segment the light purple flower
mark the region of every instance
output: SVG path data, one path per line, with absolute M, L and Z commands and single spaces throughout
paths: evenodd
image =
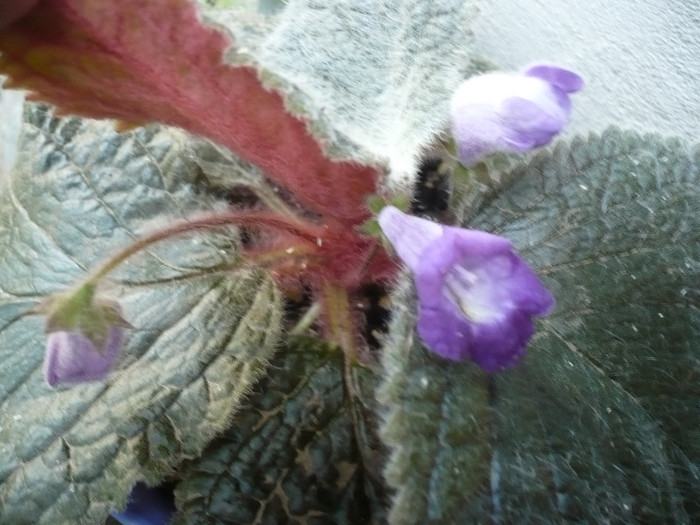
M 515 254 L 509 240 L 485 232 L 445 226 L 403 213 L 393 206 L 386 206 L 378 216 L 379 224 L 401 259 L 413 271 L 419 302 L 418 332 L 431 350 L 447 359 L 462 360 L 469 357 L 486 371 L 497 371 L 514 365 L 522 358 L 526 344 L 534 332 L 532 317 L 547 314 L 555 304 L 553 298 L 529 266 Z
M 107 335 L 104 346 L 99 350 L 91 340 L 78 330 L 68 331 L 56 331 L 48 334 L 44 364 L 46 381 L 52 387 L 57 385 L 77 383 L 102 379 L 106 376 L 120 353 L 124 335 L 124 329 L 120 326 L 110 326 Z
M 569 121 L 571 110 L 569 94 L 580 90 L 584 83 L 582 78 L 574 72 L 554 65 L 536 64 L 525 70 L 522 74 L 496 72 L 473 77 L 462 83 L 453 96 L 451 104 L 452 127 L 458 156 L 463 165 L 470 167 L 487 155 L 498 152 L 525 152 L 547 144 Z

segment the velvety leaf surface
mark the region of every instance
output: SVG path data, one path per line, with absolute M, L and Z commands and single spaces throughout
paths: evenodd
M 112 374 L 104 381 L 52 391 L 43 380 L 42 364 L 44 352 L 43 317 L 22 315 L 45 294 L 64 289 L 83 277 L 86 269 L 150 228 L 162 226 L 193 212 L 221 206 L 194 190 L 194 174 L 181 159 L 183 135 L 154 127 L 118 136 L 107 123 L 51 118 L 42 107 L 30 107 L 26 113 L 21 152 L 14 174 L 0 196 L 0 362 L 0 524 L 103 523 L 110 508 L 123 506 L 132 484 L 139 479 L 154 483 L 185 458 L 196 457 L 216 433 L 226 428 L 229 417 L 250 384 L 258 378 L 274 348 L 280 328 L 280 298 L 272 282 L 262 274 L 247 272 L 225 274 L 213 271 L 235 260 L 237 241 L 236 231 L 193 234 L 167 241 L 140 257 L 134 257 L 103 292 L 119 301 L 133 329 L 128 330 L 128 342 Z
M 327 137 L 326 147 L 366 161 L 383 161 L 388 165 L 395 183 L 413 177 L 423 150 L 447 126 L 449 97 L 470 67 L 471 25 L 475 13 L 474 3 L 461 0 L 446 0 L 427 2 L 420 0 L 385 1 L 345 0 L 330 2 L 319 0 L 294 0 L 289 3 L 281 14 L 279 23 L 262 47 L 260 59 L 264 68 L 285 81 L 281 87 L 293 102 L 292 107 L 309 116 L 318 135 Z
M 263 88 L 254 68 L 227 66 L 222 55 L 232 43 L 224 34 L 202 23 L 193 2 L 186 0 L 167 0 L 104 2 L 100 0 L 43 0 L 26 17 L 0 33 L 0 72 L 11 77 L 7 85 L 31 90 L 36 99 L 52 103 L 65 112 L 95 118 L 117 118 L 126 126 L 157 122 L 177 126 L 218 142 L 265 171 L 275 182 L 294 191 L 297 199 L 314 211 L 345 219 L 361 220 L 365 217 L 364 196 L 374 191 L 378 173 L 374 168 L 347 162 L 333 162 L 324 156 L 319 145 L 306 129 L 306 123 L 286 112 L 281 95 Z M 328 197 L 329 180 L 343 198 L 329 204 Z
M 17 154 L 17 144 L 22 121 L 22 108 L 24 97 L 23 92 L 3 90 L 0 86 L 0 115 L 3 115 L 0 119 L 0 181 L 8 176 Z
M 537 269 L 558 300 L 555 312 L 540 322 L 524 362 L 514 369 L 490 377 L 470 363 L 451 364 L 427 352 L 413 332 L 414 308 L 410 304 L 411 287 L 404 283 L 394 303 L 397 313 L 385 355 L 387 375 L 380 397 L 389 409 L 382 436 L 394 448 L 386 475 L 398 492 L 390 517 L 391 523 L 558 523 L 562 522 L 621 523 L 688 523 L 700 520 L 700 329 L 700 221 L 698 187 L 700 180 L 700 152 L 674 140 L 611 130 L 600 136 L 578 139 L 541 154 L 509 175 L 517 181 L 476 216 L 468 225 L 512 238 L 522 257 Z
M 294 340 L 273 359 L 265 377 L 255 387 L 228 431 L 209 446 L 200 459 L 184 467 L 179 473 L 183 480 L 175 493 L 180 511 L 175 523 L 220 524 L 330 524 L 382 523 L 387 504 L 381 480 L 382 454 L 375 436 L 374 420 L 368 417 L 375 408 L 373 400 L 376 377 L 369 369 L 356 368 L 352 371 L 353 395 L 347 393 L 343 377 L 343 355 L 325 345 L 306 338 Z

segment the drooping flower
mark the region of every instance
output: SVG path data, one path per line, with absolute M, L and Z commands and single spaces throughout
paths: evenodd
M 102 379 L 107 375 L 120 353 L 124 337 L 124 329 L 131 326 L 122 318 L 119 304 L 111 300 L 96 297 L 94 284 L 86 284 L 70 292 L 56 294 L 49 297 L 39 306 L 39 311 L 47 315 L 46 328 L 48 334 L 44 362 L 45 379 L 50 386 L 77 383 Z
M 571 110 L 569 94 L 580 90 L 584 83 L 579 75 L 571 71 L 554 65 L 536 64 L 525 70 L 522 74 L 497 72 L 472 77 L 461 84 L 452 97 L 451 106 L 452 127 L 458 156 L 463 165 L 470 167 L 487 155 L 498 152 L 525 152 L 547 144 L 569 122 Z
M 546 315 L 554 305 L 554 299 L 529 266 L 514 253 L 511 241 L 485 232 L 441 225 L 421 218 L 405 214 L 392 206 L 386 206 L 378 216 L 379 224 L 400 258 L 413 272 L 419 301 L 418 333 L 432 351 L 451 360 L 471 359 L 487 371 L 496 371 L 515 365 L 523 356 L 526 344 L 534 332 L 532 317 Z
M 103 379 L 108 373 L 119 354 L 122 346 L 124 329 L 118 326 L 111 326 L 109 330 L 106 342 L 102 348 L 97 348 L 94 342 L 81 332 L 77 330 L 71 331 L 56 331 L 48 334 L 44 364 L 46 381 L 51 386 L 78 383 Z

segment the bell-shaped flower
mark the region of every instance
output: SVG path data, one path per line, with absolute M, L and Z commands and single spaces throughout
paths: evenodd
M 52 386 L 98 380 L 106 376 L 119 355 L 124 337 L 124 329 L 131 326 L 121 317 L 121 310 L 117 302 L 95 297 L 95 287 L 88 283 L 68 293 L 60 293 L 47 298 L 38 310 L 47 314 L 46 330 L 48 334 L 44 362 L 45 380 Z
M 45 379 L 50 386 L 78 383 L 103 379 L 107 375 L 118 356 L 122 347 L 124 330 L 121 326 L 111 326 L 108 331 L 107 339 L 102 347 L 98 348 L 93 341 L 80 331 L 56 331 L 48 334 L 44 364 L 45 368 Z
M 408 215 L 391 206 L 386 206 L 378 216 L 379 223 L 400 259 L 413 271 L 419 303 L 418 333 L 431 350 L 447 359 L 458 360 L 470 358 L 486 371 L 497 371 L 514 365 L 522 358 L 527 343 L 534 332 L 532 317 L 547 314 L 554 305 L 554 299 L 529 266 L 515 254 L 510 240 L 484 232 L 440 225 L 431 221 Z
M 454 93 L 451 103 L 451 117 L 453 134 L 460 163 L 470 168 L 487 155 L 498 152 L 526 152 L 549 143 L 555 135 L 561 131 L 570 120 L 571 106 L 569 94 L 580 90 L 584 83 L 582 77 L 571 71 L 554 65 L 538 64 L 530 67 L 521 74 L 497 72 L 473 77 L 463 82 Z

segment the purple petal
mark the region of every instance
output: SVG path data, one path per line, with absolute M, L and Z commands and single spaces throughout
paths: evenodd
M 123 339 L 123 328 L 112 326 L 109 330 L 107 341 L 102 351 L 96 349 L 94 343 L 79 331 L 58 331 L 49 333 L 47 343 L 45 357 L 45 379 L 51 387 L 61 384 L 77 383 L 102 379 L 106 376 L 120 352 Z
M 452 127 L 458 156 L 462 164 L 469 167 L 475 164 L 485 156 L 495 151 L 500 138 L 504 130 L 503 124 L 492 103 L 488 104 L 482 103 L 466 104 L 459 108 L 453 108 L 452 119 Z
M 491 323 L 478 324 L 469 322 L 451 307 L 447 305 L 440 309 L 432 308 L 421 308 L 417 325 L 418 332 L 424 342 L 432 351 L 445 358 L 457 361 L 471 358 L 475 363 L 488 372 L 496 372 L 515 365 L 522 359 L 527 343 L 534 332 L 534 327 L 530 315 L 520 310 L 511 310 L 504 319 Z
M 519 97 L 511 97 L 503 101 L 502 110 L 508 120 L 502 138 L 508 149 L 523 152 L 545 145 L 551 141 L 554 136 L 562 130 L 569 120 L 570 102 L 566 95 L 562 101 L 550 90 L 548 103 L 539 105 L 533 101 Z
M 417 327 L 422 340 L 432 351 L 445 358 L 452 360 L 463 360 L 470 356 L 470 348 L 472 344 L 471 329 L 468 323 L 457 309 L 440 307 L 436 308 L 425 307 L 421 304 Z
M 464 132 L 455 132 L 454 135 L 460 137 L 456 144 L 456 150 L 460 163 L 466 167 L 472 167 L 482 159 L 488 155 L 498 150 L 493 147 L 493 142 L 486 142 L 481 134 L 466 131 Z M 481 128 L 474 129 L 483 129 L 483 125 Z
M 554 65 L 546 64 L 536 64 L 524 70 L 524 75 L 527 76 L 539 78 L 558 88 L 566 93 L 571 93 L 576 92 L 582 89 L 584 85 L 582 77 L 572 71 Z
M 420 262 L 421 255 L 431 243 L 442 235 L 443 227 L 439 224 L 406 214 L 402 212 L 393 206 L 385 206 L 378 215 L 378 221 L 383 232 L 393 245 L 399 256 L 409 268 L 414 269 Z
M 534 326 L 530 315 L 520 310 L 512 310 L 507 317 L 501 321 L 488 324 L 473 324 L 473 339 L 470 349 L 470 356 L 472 360 L 488 372 L 496 372 L 514 366 L 522 359 L 527 343 L 534 332 Z
M 532 316 L 548 314 L 554 304 L 553 297 L 529 266 L 513 252 L 512 245 L 507 239 L 484 232 L 439 225 L 419 218 L 408 216 L 394 208 L 386 212 L 391 220 L 380 221 L 391 228 L 410 227 L 419 231 L 428 226 L 432 233 L 436 227 L 441 229 L 441 235 L 432 235 L 429 241 L 418 241 L 419 248 L 402 244 L 415 242 L 411 234 L 392 231 L 390 237 L 398 254 L 409 253 L 412 260 L 419 304 L 418 333 L 432 351 L 448 359 L 461 360 L 469 357 L 485 370 L 492 372 L 513 366 L 519 362 L 534 331 Z
M 502 102 L 501 110 L 507 117 L 507 127 L 514 130 L 529 132 L 540 131 L 548 133 L 552 135 L 560 131 L 567 122 L 568 118 L 567 111 L 569 107 L 563 108 L 557 104 L 553 104 L 551 108 L 543 107 L 544 105 L 531 100 L 516 96 L 507 98 Z M 547 93 L 550 98 L 551 93 Z
M 583 84 L 581 77 L 571 71 L 555 66 L 539 64 L 527 70 L 525 74 L 492 73 L 471 78 L 462 83 L 453 95 L 450 108 L 453 135 L 460 162 L 467 167 L 473 166 L 485 156 L 499 151 L 512 152 L 525 152 L 548 143 L 568 123 L 571 111 L 571 102 L 568 94 L 581 88 Z
M 550 313 L 555 304 L 554 298 L 549 291 L 542 283 L 538 277 L 526 263 L 514 254 L 512 256 L 516 261 L 514 270 L 507 282 L 507 292 L 510 296 L 518 309 L 531 315 L 540 316 Z
M 509 240 L 485 232 L 451 227 L 443 227 L 444 231 L 442 237 L 429 245 L 423 253 L 420 262 L 414 270 L 417 291 L 421 300 L 421 304 L 427 307 L 436 307 L 445 301 L 444 283 L 447 273 L 463 258 L 469 256 L 475 256 L 486 258 L 510 252 L 512 245 Z

